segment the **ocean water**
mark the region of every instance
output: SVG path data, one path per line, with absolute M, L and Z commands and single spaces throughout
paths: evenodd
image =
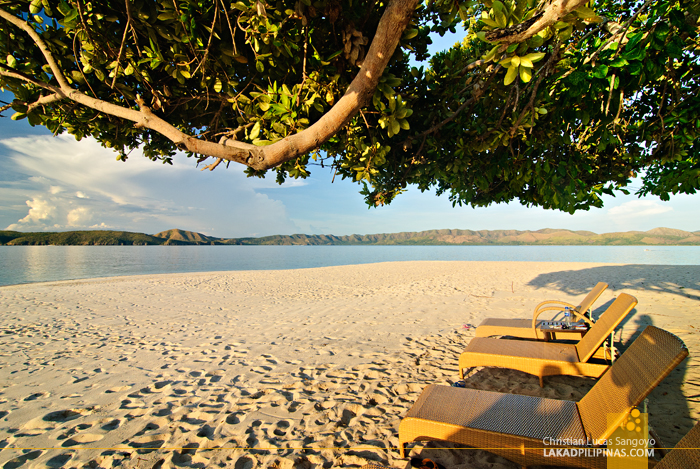
M 513 261 L 580 262 L 669 265 L 700 265 L 700 246 L 0 246 L 0 286 L 36 282 L 130 275 L 216 271 L 293 269 L 396 261 L 427 260 L 452 261 Z

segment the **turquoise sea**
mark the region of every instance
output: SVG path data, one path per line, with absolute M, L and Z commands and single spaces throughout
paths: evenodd
M 671 265 L 700 265 L 700 246 L 0 246 L 0 285 L 128 275 L 216 271 L 293 269 L 397 261 L 428 260 L 451 261 L 513 261 L 580 262 Z

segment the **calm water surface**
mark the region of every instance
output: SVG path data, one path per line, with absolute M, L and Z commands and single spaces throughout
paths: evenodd
M 0 285 L 100 277 L 148 274 L 240 270 L 269 270 L 306 268 L 394 261 L 429 260 L 583 262 L 676 265 L 700 265 L 700 246 L 484 246 L 0 246 Z

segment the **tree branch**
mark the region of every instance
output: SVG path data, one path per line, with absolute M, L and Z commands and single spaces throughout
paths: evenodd
M 0 76 L 6 76 L 12 78 L 18 79 L 32 84 L 38 87 L 53 91 L 59 89 L 54 86 L 34 79 L 5 65 L 5 64 L 0 63 Z
M 530 19 L 509 28 L 496 29 L 487 33 L 485 37 L 489 42 L 507 45 L 515 43 L 519 43 L 533 36 L 545 28 L 554 24 L 569 13 L 586 4 L 590 0 L 552 0 L 542 11 Z
M 44 57 L 60 87 L 63 88 L 69 88 L 69 85 L 64 76 L 61 70 L 47 46 L 36 31 L 26 22 L 24 20 L 20 19 L 0 8 L 0 17 L 14 25 L 28 34 L 40 50 Z
M 285 138 L 271 145 L 264 147 L 264 161 L 254 162 L 250 166 L 258 169 L 268 169 L 319 147 L 334 135 L 338 130 L 346 125 L 370 99 L 386 66 L 394 52 L 403 32 L 415 11 L 417 0 L 391 0 L 380 20 L 378 27 L 359 73 L 352 82 L 344 95 L 321 119 L 300 133 Z
M 349 122 L 370 99 L 386 66 L 391 58 L 404 30 L 414 13 L 418 0 L 391 0 L 382 16 L 362 67 L 344 94 L 332 108 L 315 123 L 303 131 L 285 138 L 269 146 L 261 147 L 229 139 L 223 144 L 202 140 L 184 133 L 153 113 L 145 105 L 138 110 L 121 106 L 88 96 L 70 87 L 50 51 L 37 32 L 26 22 L 0 8 L 0 16 L 28 34 L 40 49 L 58 82 L 59 87 L 41 83 L 12 72 L 0 72 L 5 75 L 24 80 L 52 91 L 57 99 L 61 97 L 103 113 L 134 122 L 138 126 L 158 132 L 184 150 L 244 164 L 256 170 L 269 169 L 320 147 Z
M 27 114 L 31 113 L 35 108 L 55 102 L 61 101 L 65 99 L 65 95 L 61 93 L 54 93 L 46 96 L 43 96 L 34 102 L 28 105 Z
M 131 25 L 131 15 L 129 3 L 129 0 L 125 0 L 125 6 L 127 17 L 127 23 L 125 27 L 119 51 L 117 59 L 117 63 L 114 72 L 114 76 L 112 81 L 111 88 L 114 89 L 118 75 L 119 71 L 120 63 L 130 25 Z
M 434 125 L 429 129 L 415 136 L 418 138 L 423 137 L 435 132 L 448 123 L 455 119 L 461 112 L 480 98 L 486 90 L 491 81 L 502 67 L 501 65 L 498 65 L 492 72 L 488 79 L 483 83 L 481 85 L 477 91 L 473 94 L 471 98 L 466 101 L 461 105 L 448 117 L 439 123 Z

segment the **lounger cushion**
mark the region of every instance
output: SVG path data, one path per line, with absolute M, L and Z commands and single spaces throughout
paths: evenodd
M 555 438 L 584 440 L 585 436 L 575 402 L 520 395 L 436 385 L 430 385 L 424 391 L 404 419 L 416 418 L 490 431 L 534 438 L 540 440 L 546 437 Z
M 505 340 L 490 338 L 474 337 L 462 353 L 494 355 L 507 360 L 508 356 L 523 358 L 529 358 L 545 360 L 553 360 L 574 363 L 578 362 L 579 360 L 575 345 L 567 344 Z M 504 362 L 502 366 L 507 367 L 507 362 Z

